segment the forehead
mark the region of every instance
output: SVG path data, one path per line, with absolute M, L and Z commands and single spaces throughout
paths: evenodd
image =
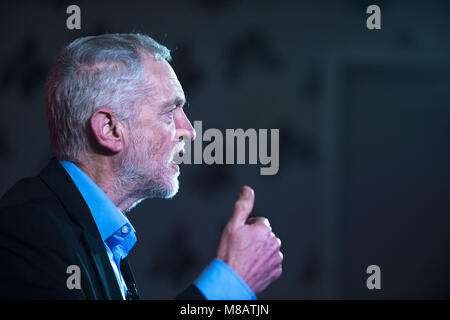
M 152 57 L 146 56 L 144 59 L 144 81 L 149 84 L 152 104 L 159 105 L 167 104 L 172 101 L 185 100 L 184 92 L 178 79 L 174 71 L 168 62 L 164 60 L 159 60 L 155 61 Z

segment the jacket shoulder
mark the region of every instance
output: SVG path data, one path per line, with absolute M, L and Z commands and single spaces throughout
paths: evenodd
M 61 299 L 65 298 L 74 299 L 80 298 L 82 293 L 78 290 L 67 290 L 66 281 L 68 275 L 66 273 L 67 267 L 77 262 L 76 255 L 70 245 L 76 241 L 73 224 L 68 218 L 67 214 L 58 200 L 39 178 L 29 178 L 18 181 L 0 200 L 0 241 L 2 249 L 0 253 L 0 296 L 4 298 L 26 298 L 39 299 L 46 298 Z
M 26 178 L 19 181 L 4 194 L 0 199 L 0 220 L 3 222 L 19 222 L 19 220 L 24 223 L 29 220 L 35 222 L 39 225 L 43 224 L 58 217 L 67 220 L 67 216 L 66 211 L 56 196 L 39 177 L 33 178 Z
M 10 206 L 14 206 L 22 204 L 33 201 L 38 201 L 52 196 L 52 194 L 48 188 L 41 179 L 36 177 L 34 178 L 26 178 L 22 179 L 13 185 L 0 199 L 0 210 L 6 207 Z

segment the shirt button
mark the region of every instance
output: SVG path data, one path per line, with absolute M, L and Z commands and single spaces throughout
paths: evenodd
M 129 231 L 129 230 L 128 226 L 124 225 L 121 229 L 121 233 L 124 234 L 128 233 Z

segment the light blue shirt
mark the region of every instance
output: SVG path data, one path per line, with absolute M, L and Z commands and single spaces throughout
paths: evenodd
M 80 169 L 74 163 L 64 160 L 59 162 L 66 170 L 79 190 L 87 205 L 91 213 L 96 224 L 102 240 L 105 245 L 106 251 L 124 299 L 126 298 L 127 287 L 120 271 L 120 259 L 125 258 L 128 254 L 129 250 L 133 247 L 136 241 L 135 231 L 128 219 L 117 207 L 101 188 Z
M 126 296 L 127 288 L 120 270 L 120 259 L 125 258 L 136 242 L 135 230 L 127 218 L 97 184 L 91 179 L 79 168 L 73 162 L 62 160 L 60 163 L 68 173 L 79 190 L 87 205 L 90 210 L 98 229 L 103 242 L 124 299 Z M 256 296 L 243 280 L 224 262 L 216 258 L 208 266 L 201 274 L 194 283 L 197 287 L 208 300 L 255 300 Z

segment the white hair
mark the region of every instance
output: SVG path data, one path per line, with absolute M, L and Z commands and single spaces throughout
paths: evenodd
M 150 89 L 141 80 L 144 68 L 142 59 L 145 52 L 149 53 L 155 60 L 171 60 L 170 51 L 165 47 L 146 35 L 140 34 L 106 34 L 102 35 L 78 38 L 64 48 L 53 64 L 47 76 L 45 87 L 45 102 L 46 116 L 52 149 L 57 158 L 76 162 L 80 161 L 79 156 L 85 151 L 90 149 L 87 126 L 92 115 L 98 108 L 107 107 L 121 120 L 132 121 L 139 112 L 139 104 L 149 93 Z

